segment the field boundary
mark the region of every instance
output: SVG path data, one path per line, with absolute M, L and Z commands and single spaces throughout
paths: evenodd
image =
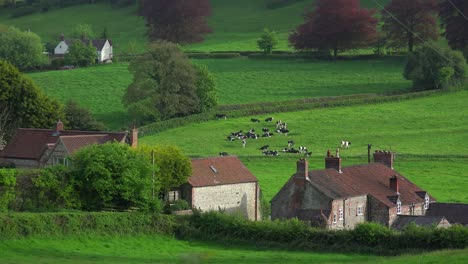
M 215 113 L 226 114 L 228 118 L 234 118 L 282 112 L 291 112 L 332 107 L 374 104 L 390 102 L 395 102 L 424 97 L 444 94 L 457 91 L 457 89 L 441 89 L 439 90 L 433 90 L 418 92 L 414 92 L 391 95 L 380 94 L 354 95 L 330 97 L 310 98 L 300 99 L 289 101 L 283 101 L 262 103 L 219 106 L 216 110 L 204 113 L 157 122 L 140 127 L 139 132 L 142 137 L 155 134 L 160 132 L 194 123 L 210 121 L 215 120 Z

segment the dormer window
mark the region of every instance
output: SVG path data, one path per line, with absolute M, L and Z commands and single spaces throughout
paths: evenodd
M 429 205 L 430 199 L 428 195 L 426 194 L 425 198 L 424 209 L 427 210 L 429 209 Z
M 401 214 L 401 202 L 398 198 L 397 205 L 397 214 Z

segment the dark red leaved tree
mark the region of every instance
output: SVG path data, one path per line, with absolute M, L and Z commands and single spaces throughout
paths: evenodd
M 436 20 L 437 0 L 392 0 L 382 11 L 382 19 L 384 23 L 381 29 L 387 34 L 387 45 L 393 47 L 402 47 L 407 46 L 410 52 L 414 51 L 414 46 L 421 43 L 423 39 L 425 41 L 430 39 L 435 41 L 438 37 Z
M 445 28 L 445 32 L 443 34 L 447 39 L 451 48 L 460 50 L 464 51 L 468 54 L 468 0 L 451 0 L 451 2 L 447 1 L 442 1 L 439 6 L 439 14 L 442 21 L 442 27 Z
M 203 35 L 211 32 L 211 28 L 207 24 L 206 18 L 211 15 L 211 8 L 209 0 L 141 0 L 139 10 L 139 14 L 145 18 L 148 29 L 147 34 L 151 40 L 166 40 L 177 43 L 184 44 L 203 41 Z
M 358 0 L 318 0 L 316 4 L 315 10 L 306 10 L 304 15 L 305 19 L 305 23 L 298 26 L 289 36 L 289 42 L 295 49 L 302 50 L 312 49 L 332 51 L 336 58 L 338 51 L 342 51 L 352 49 L 369 46 L 374 41 L 376 34 L 377 19 L 373 17 L 375 11 L 361 8 Z

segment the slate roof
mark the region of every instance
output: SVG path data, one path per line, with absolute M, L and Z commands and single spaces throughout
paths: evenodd
M 392 227 L 393 229 L 402 230 L 406 228 L 409 224 L 413 222 L 417 225 L 420 226 L 429 227 L 434 225 L 438 225 L 444 220 L 444 216 L 413 216 L 401 215 L 396 218 L 396 219 L 392 224 L 391 228 Z
M 468 204 L 454 203 L 431 203 L 428 210 L 426 212 L 426 216 L 443 216 L 452 224 L 457 224 L 468 225 Z
M 89 45 L 91 40 L 91 44 L 99 51 L 101 51 L 103 48 L 107 40 L 105 39 L 90 40 L 84 39 L 86 40 L 81 40 L 85 45 Z M 69 45 L 69 47 L 74 44 L 73 43 L 74 40 L 68 39 L 66 40 L 64 40 L 68 47 Z M 109 40 L 110 45 L 112 45 L 112 42 Z
M 402 205 L 408 204 L 424 202 L 424 196 L 421 197 L 421 193 L 424 191 L 394 170 L 380 163 L 365 164 L 343 167 L 341 173 L 334 169 L 314 170 L 309 172 L 309 182 L 317 189 L 327 196 L 334 199 L 341 198 L 352 197 L 369 194 L 384 204 L 389 207 L 395 207 L 399 195 Z M 399 187 L 399 194 L 389 188 L 389 179 L 394 176 L 397 176 Z M 291 184 L 297 184 L 293 179 L 297 178 L 295 174 L 273 199 L 272 201 L 276 199 L 278 195 L 281 195 L 283 189 L 288 189 Z
M 107 132 L 85 131 L 62 130 L 57 134 L 55 130 L 47 129 L 36 129 L 18 128 L 14 135 L 5 147 L 0 153 L 0 157 L 15 159 L 22 159 L 39 160 L 46 148 L 50 149 L 56 144 L 59 137 L 68 136 L 91 135 L 105 135 L 109 138 L 109 142 L 114 140 L 120 142 L 124 140 L 126 136 L 126 132 Z
M 224 157 L 217 157 L 197 159 L 192 159 L 192 174 L 188 181 L 191 186 L 196 187 L 214 186 L 221 185 L 254 182 L 258 182 L 257 178 L 253 175 L 237 157 L 233 156 L 228 156 Z

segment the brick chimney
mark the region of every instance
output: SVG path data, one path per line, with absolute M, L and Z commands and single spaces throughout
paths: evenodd
M 131 147 L 133 148 L 137 148 L 138 144 L 138 129 L 135 127 L 134 126 L 131 130 L 130 140 L 131 142 Z
M 394 157 L 394 153 L 389 151 L 386 151 L 376 150 L 374 154 L 374 162 L 382 163 L 383 164 L 392 169 L 393 169 Z
M 57 133 L 58 135 L 59 132 L 64 130 L 64 126 L 63 122 L 60 119 L 56 122 L 55 127 L 55 133 Z
M 308 166 L 308 162 L 306 159 L 302 158 L 297 161 L 297 166 L 296 177 L 303 179 L 309 180 L 308 174 L 308 170 L 309 170 Z
M 339 156 L 339 149 L 337 149 L 336 152 L 336 156 L 332 156 L 329 149 L 327 152 L 327 156 L 325 159 L 325 168 L 328 169 L 334 169 L 338 171 L 340 173 L 342 173 L 341 166 L 341 159 Z
M 395 175 L 389 179 L 389 186 L 391 190 L 392 190 L 398 194 L 399 194 L 399 187 L 397 175 L 396 177 Z

